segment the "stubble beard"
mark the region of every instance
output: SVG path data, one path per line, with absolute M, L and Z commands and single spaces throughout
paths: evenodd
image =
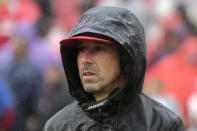
M 111 92 L 112 90 L 118 86 L 120 86 L 116 83 L 118 83 L 121 77 L 121 74 L 119 74 L 112 79 L 108 81 L 103 80 L 106 79 L 100 76 L 98 76 L 98 78 L 94 80 L 89 79 L 87 80 L 83 80 L 82 78 L 82 83 L 84 90 L 88 93 L 90 93 L 96 95 L 100 95 L 104 94 L 108 93 L 107 94 Z
M 102 82 L 104 82 L 104 79 L 103 79 L 99 77 L 100 78 L 98 78 L 95 80 L 82 80 L 82 84 L 84 89 L 87 93 L 96 94 L 97 94 L 101 92 L 105 89 L 106 85 Z
M 87 69 L 92 71 L 96 74 L 97 78 L 93 79 L 83 79 L 83 77 L 80 72 L 80 77 L 84 90 L 88 93 L 90 93 L 96 95 L 102 94 L 104 93 L 108 93 L 109 90 L 112 90 L 110 89 L 115 87 L 121 76 L 121 74 L 118 74 L 115 76 L 110 80 L 105 81 L 106 78 L 102 76 L 101 76 L 100 72 L 98 68 L 94 66 L 84 66 L 81 70 L 81 72 L 85 71 Z
M 104 80 L 101 76 L 100 78 L 100 73 L 98 68 L 96 66 L 90 65 L 86 65 L 80 69 L 80 77 L 84 90 L 88 93 L 96 94 L 95 93 L 100 92 L 100 90 L 101 90 L 105 87 L 102 83 L 104 82 Z M 83 79 L 83 75 L 82 77 L 83 72 L 87 71 L 85 70 L 89 70 L 95 73 L 97 77 L 98 78 L 92 79 Z

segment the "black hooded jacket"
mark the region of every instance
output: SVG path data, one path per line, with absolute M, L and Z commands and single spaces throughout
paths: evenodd
M 142 93 L 142 89 L 146 66 L 146 52 L 144 31 L 143 27 L 138 20 L 129 10 L 115 7 L 101 7 L 97 8 L 92 8 L 85 12 L 79 21 L 78 25 L 73 29 L 68 37 L 83 35 L 91 35 L 101 37 L 116 42 L 121 46 L 122 50 L 120 54 L 121 68 L 125 75 L 126 81 L 123 87 L 112 92 L 110 96 L 103 100 L 96 102 L 91 94 L 86 93 L 83 89 L 79 76 L 76 60 L 77 54 L 76 48 L 63 46 L 63 45 L 60 46 L 62 59 L 70 90 L 70 94 L 75 97 L 77 101 L 64 108 L 60 111 L 47 122 L 44 128 L 44 131 L 113 131 L 184 131 L 184 127 L 180 118 L 172 112 L 160 104 L 154 101 Z

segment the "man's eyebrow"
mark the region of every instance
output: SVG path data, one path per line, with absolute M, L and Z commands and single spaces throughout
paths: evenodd
M 94 42 L 101 45 L 105 45 L 107 43 L 105 42 L 100 41 L 96 41 Z

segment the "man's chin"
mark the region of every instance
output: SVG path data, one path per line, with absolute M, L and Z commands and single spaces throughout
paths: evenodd
M 96 93 L 100 91 L 100 89 L 97 85 L 96 87 L 95 84 L 85 84 L 84 86 L 84 90 L 88 93 Z

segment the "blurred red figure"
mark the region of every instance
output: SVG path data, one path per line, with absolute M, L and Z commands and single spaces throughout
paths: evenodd
M 197 38 L 193 36 L 187 38 L 184 42 L 175 52 L 175 53 L 168 56 L 157 63 L 147 71 L 146 79 L 147 77 L 147 79 L 153 76 L 156 77 L 162 81 L 164 87 L 163 92 L 164 90 L 164 94 L 170 94 L 174 96 L 178 101 L 183 111 L 184 118 L 186 118 L 187 114 L 187 102 L 189 97 L 194 90 L 194 84 L 195 80 L 197 77 Z

